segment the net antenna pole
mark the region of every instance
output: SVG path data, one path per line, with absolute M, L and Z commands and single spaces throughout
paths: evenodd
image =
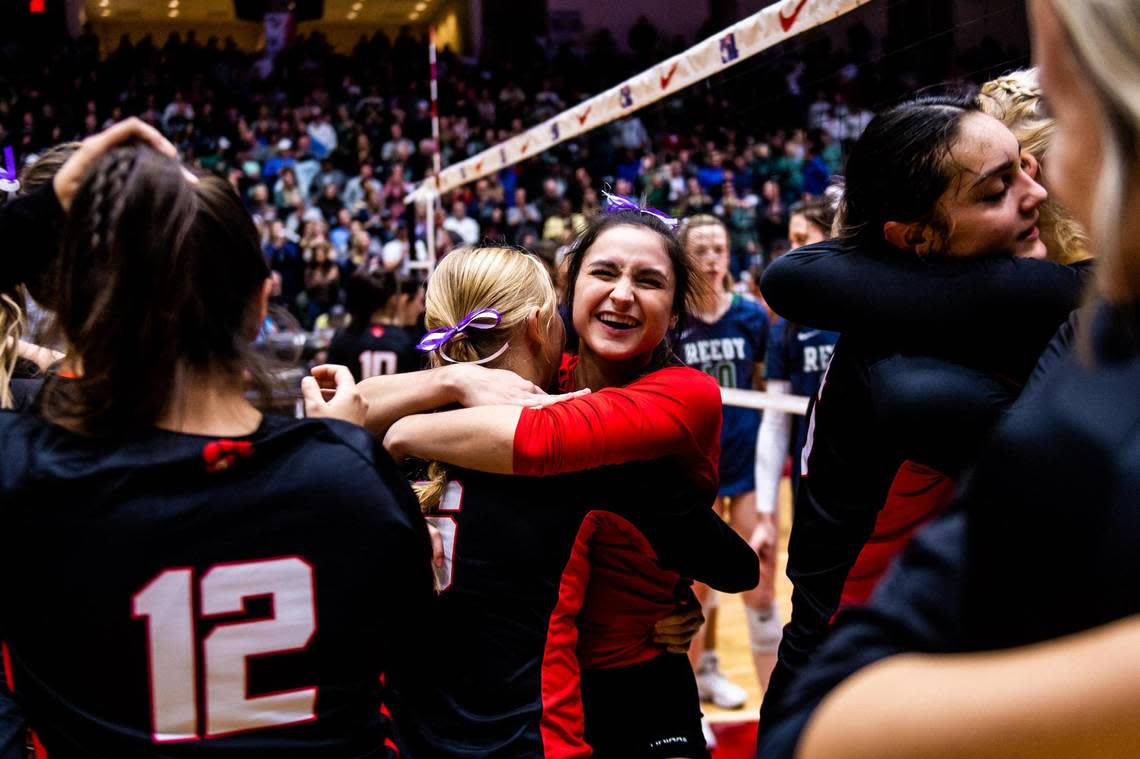
M 438 77 L 437 56 L 434 25 L 428 25 L 428 48 L 430 72 L 430 104 L 431 114 L 433 174 L 432 181 L 433 191 L 428 198 L 428 209 L 429 217 L 427 246 L 428 273 L 433 272 L 436 264 L 435 223 L 435 204 L 438 198 L 438 178 L 441 172 L 441 149 L 438 108 Z
M 425 243 L 427 248 L 425 261 L 411 260 L 409 267 L 423 269 L 429 274 L 434 271 L 436 263 L 436 251 L 435 206 L 439 197 L 438 186 L 438 178 L 442 169 L 442 161 L 438 106 L 438 78 L 437 55 L 434 25 L 428 25 L 428 50 L 430 74 L 430 102 L 432 141 L 432 159 L 433 171 L 405 200 L 405 202 L 423 203 L 425 207 Z

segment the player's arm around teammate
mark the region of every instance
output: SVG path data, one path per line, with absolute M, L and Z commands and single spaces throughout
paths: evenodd
M 1101 261 L 1100 296 L 1080 349 L 1067 354 L 1039 379 L 1002 422 L 960 494 L 963 510 L 924 530 L 902 556 L 865 611 L 840 616 L 833 636 L 798 684 L 788 709 L 761 745 L 761 756 L 835 756 L 851 745 L 865 755 L 978 756 L 993 748 L 1005 756 L 1128 756 L 1135 753 L 1135 656 L 1114 648 L 1136 646 L 1128 637 L 1138 612 L 1135 564 L 1138 442 L 1137 378 L 1140 374 L 1137 299 L 1140 293 L 1140 237 L 1135 210 L 1140 201 L 1135 134 L 1140 116 L 1134 97 L 1140 41 L 1130 30 L 1140 6 L 1133 0 L 1034 0 L 1030 4 L 1034 51 L 1058 126 L 1049 164 L 1053 190 L 1088 230 Z M 896 656 L 872 668 L 873 661 L 908 652 L 953 653 L 997 651 L 983 656 L 921 658 Z M 869 732 L 866 717 L 909 723 L 905 732 Z M 929 573 L 940 566 L 955 568 L 932 595 Z M 1060 594 L 1075 600 L 1062 612 L 1042 611 Z M 924 741 L 942 735 L 954 744 L 924 750 Z M 1064 637 L 1118 620 L 1118 624 L 1076 637 Z M 938 608 L 943 598 L 952 600 L 949 618 Z M 1070 455 L 1074 444 L 1083 449 L 1080 458 Z M 959 717 L 977 716 L 963 727 Z M 957 534 L 945 532 L 957 520 Z M 990 745 L 969 745 L 975 737 Z

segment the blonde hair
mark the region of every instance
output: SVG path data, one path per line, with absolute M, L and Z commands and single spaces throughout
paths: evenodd
M 491 329 L 471 330 L 457 334 L 438 350 L 431 352 L 432 366 L 440 366 L 444 360 L 440 355 L 441 349 L 454 363 L 474 362 L 491 356 L 510 340 L 518 328 L 524 327 L 534 309 L 539 309 L 542 330 L 547 330 L 557 316 L 557 296 L 547 269 L 536 256 L 514 248 L 488 246 L 457 249 L 448 254 L 439 264 L 428 281 L 425 298 L 425 324 L 430 329 L 453 326 L 476 309 L 493 308 L 501 315 L 501 322 Z M 429 481 L 415 489 L 425 512 L 438 506 L 447 482 L 447 466 L 434 461 L 428 468 Z M 483 365 L 494 367 L 507 363 L 511 355 L 508 351 Z
M 17 299 L 21 292 L 17 289 L 9 293 L 0 293 L 0 340 L 4 341 L 0 345 L 0 408 L 7 409 L 14 407 L 10 384 L 18 358 L 19 341 L 23 333 L 24 323 L 23 310 Z
M 1067 35 L 1075 58 L 1091 86 L 1104 114 L 1100 136 L 1104 151 L 1094 198 L 1093 238 L 1100 247 L 1098 273 L 1101 292 L 1111 300 L 1133 303 L 1140 299 L 1140 255 L 1135 244 L 1128 250 L 1120 232 L 1120 225 L 1135 189 L 1137 167 L 1140 162 L 1136 137 L 1140 130 L 1140 3 L 1135 0 L 1050 0 L 1050 4 Z
M 1044 170 L 1046 157 L 1055 129 L 1055 121 L 1047 114 L 1036 68 L 1014 71 L 984 84 L 979 92 L 978 105 L 982 111 L 1004 123 L 1019 140 L 1022 148 L 1034 156 Z M 1088 237 L 1082 226 L 1066 212 L 1060 204 L 1051 197 L 1039 206 L 1041 235 L 1050 259 L 1062 264 L 1069 264 L 1090 258 Z

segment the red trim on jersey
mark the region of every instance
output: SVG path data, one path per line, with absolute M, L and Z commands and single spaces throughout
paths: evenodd
M 9 649 L 6 642 L 0 641 L 0 655 L 3 661 L 3 672 L 8 690 L 14 693 L 15 692 L 13 675 Z
M 653 641 L 655 622 L 673 613 L 677 603 L 687 594 L 688 582 L 675 572 L 663 568 L 646 536 L 628 520 L 612 512 L 598 513 L 598 526 L 591 540 L 590 569 L 591 577 L 580 617 L 582 621 L 577 651 L 583 669 L 601 669 L 632 665 L 652 660 L 663 653 L 663 648 Z
M 653 372 L 624 387 L 603 389 L 573 400 L 539 409 L 524 409 L 515 432 L 513 466 L 515 475 L 543 476 L 641 460 L 676 458 L 703 490 L 715 493 L 719 485 L 717 468 L 722 417 L 720 390 L 713 378 L 690 367 L 670 367 Z
M 947 506 L 954 495 L 956 482 L 937 470 L 909 461 L 901 465 L 893 481 L 886 501 L 878 516 L 871 536 L 865 544 L 850 571 L 844 585 L 838 609 L 865 604 L 892 561 L 905 547 L 914 533 Z
M 540 727 L 545 759 L 567 759 L 590 756 L 593 752 L 584 740 L 584 715 L 580 686 L 580 668 L 576 650 L 578 638 L 577 616 L 583 605 L 590 578 L 590 542 L 599 525 L 601 512 L 589 512 L 581 523 L 561 578 L 558 599 L 549 619 L 541 672 L 541 693 L 543 706 Z
M 14 694 L 15 690 L 13 672 L 10 652 L 6 642 L 0 640 L 0 658 L 3 664 L 3 675 L 5 679 L 5 683 L 9 691 Z M 43 746 L 35 732 L 28 728 L 27 733 L 32 742 L 33 754 L 34 759 L 48 759 L 48 753 L 45 747 Z

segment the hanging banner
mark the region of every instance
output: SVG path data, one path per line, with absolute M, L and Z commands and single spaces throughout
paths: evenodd
M 292 14 L 287 12 L 265 12 L 263 21 L 265 40 L 265 48 L 266 58 L 275 59 L 284 48 L 292 41 L 295 30 L 295 25 Z
M 782 0 L 733 25 L 677 55 L 585 101 L 510 139 L 444 169 L 436 178 L 436 192 L 445 192 L 530 158 L 553 146 L 634 112 L 726 69 L 777 44 L 847 13 L 872 0 Z

